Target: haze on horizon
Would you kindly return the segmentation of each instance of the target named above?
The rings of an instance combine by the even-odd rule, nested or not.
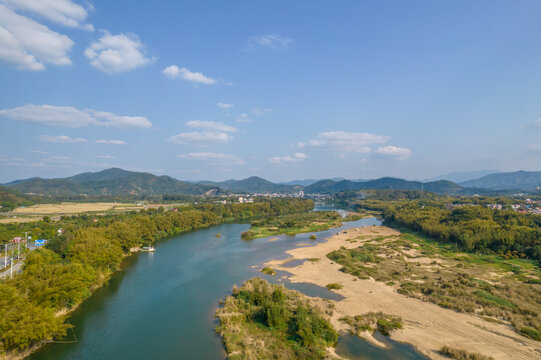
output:
[[[395,2],[367,1],[315,2],[307,1],[239,2],[91,1],[53,0],[35,7],[23,0],[0,0],[0,73],[0,183],[36,176],[54,178],[113,167],[168,175],[185,180],[211,180],[240,179],[255,175],[274,181],[336,177],[368,179],[389,176],[413,179],[425,179],[453,172],[495,169],[502,171],[541,170],[541,21],[541,4],[537,1],[423,1]]]

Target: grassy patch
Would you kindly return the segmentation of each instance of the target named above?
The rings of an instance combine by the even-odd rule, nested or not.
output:
[[[484,300],[487,301],[497,304],[503,307],[507,307],[509,308],[516,309],[517,307],[514,303],[509,300],[496,296],[484,290],[478,290],[474,292],[475,295]]]
[[[519,330],[519,332],[525,336],[534,340],[541,341],[541,332],[535,329],[529,327],[525,327]]]

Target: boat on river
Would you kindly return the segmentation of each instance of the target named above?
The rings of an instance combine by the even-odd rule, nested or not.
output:
[[[142,247],[141,250],[141,252],[155,252],[155,248],[151,246],[145,246],[147,247]]]

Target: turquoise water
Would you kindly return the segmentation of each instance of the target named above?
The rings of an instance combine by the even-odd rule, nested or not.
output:
[[[221,341],[214,331],[216,324],[214,313],[220,300],[230,293],[234,284],[240,285],[247,279],[258,276],[277,282],[277,277],[264,276],[258,270],[263,263],[271,259],[286,258],[285,251],[295,248],[295,244],[308,242],[316,244],[340,230],[334,229],[318,233],[318,240],[310,241],[308,233],[294,236],[279,236],[278,240],[270,242],[268,238],[244,241],[239,238],[241,233],[250,227],[246,224],[224,224],[210,228],[183,234],[157,244],[155,253],[143,253],[127,258],[122,271],[114,274],[110,281],[80,306],[69,320],[75,328],[64,341],[77,338],[78,342],[70,344],[60,343],[51,344],[31,356],[31,359],[89,359],[225,359],[225,354]],[[308,295],[335,298],[335,294],[324,288],[309,284],[290,284],[286,282],[286,286],[302,291]],[[381,224],[375,217],[345,224],[343,228]],[[223,234],[219,239],[214,236],[218,233]]]

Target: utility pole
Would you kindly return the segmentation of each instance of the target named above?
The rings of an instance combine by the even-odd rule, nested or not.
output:
[[[13,275],[13,248],[12,246],[11,253],[11,261],[10,266],[11,264],[10,269],[10,279],[12,279]]]
[[[7,244],[8,246],[7,242],[5,245],[4,243],[5,251],[5,262],[4,269],[7,268]]]

